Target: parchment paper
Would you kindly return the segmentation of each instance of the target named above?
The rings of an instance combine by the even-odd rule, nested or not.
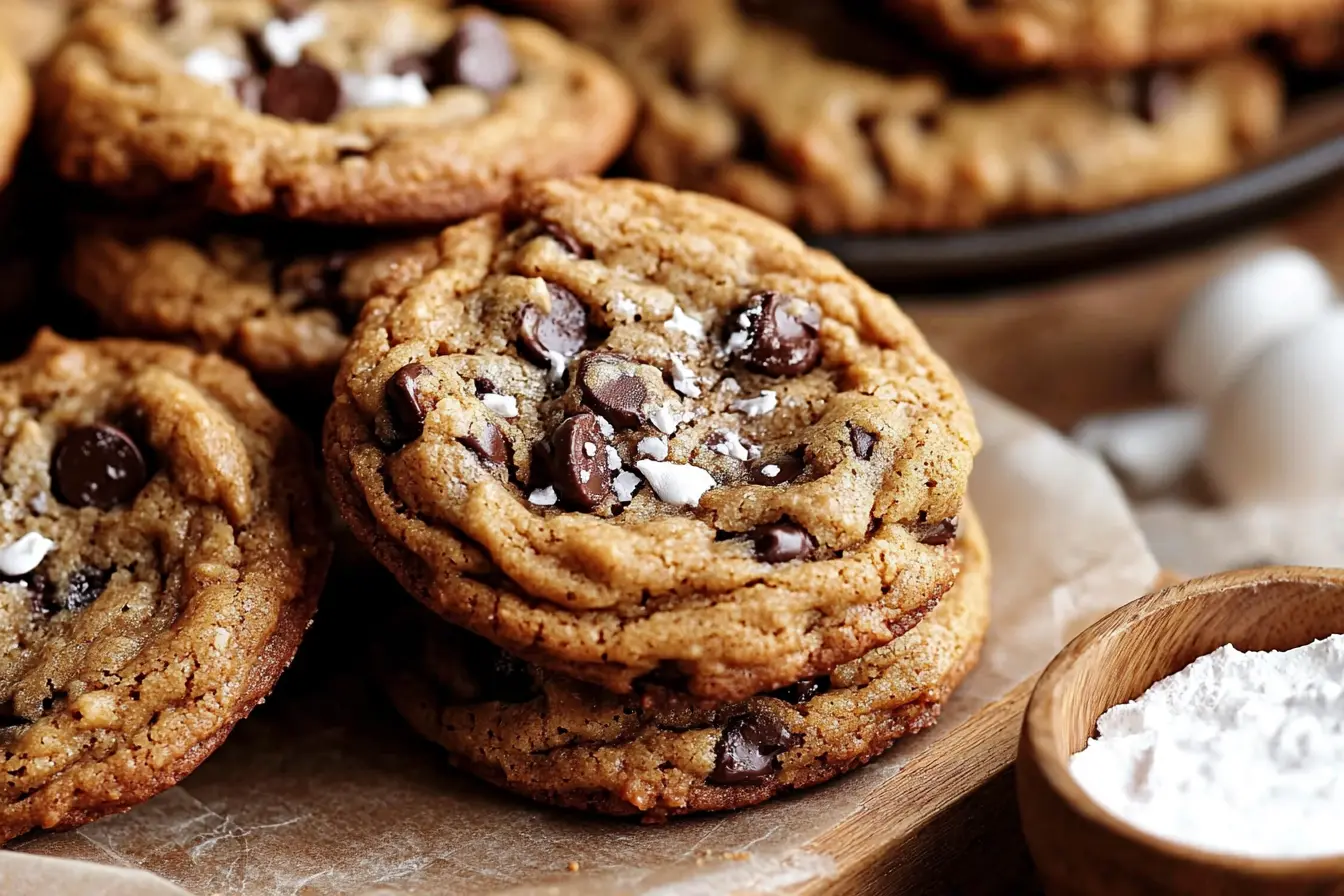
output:
[[[994,559],[994,621],[981,666],[946,708],[939,726],[839,782],[745,811],[647,826],[542,808],[508,796],[454,772],[385,708],[362,671],[362,660],[339,620],[349,607],[325,607],[300,656],[275,693],[189,780],[132,811],[65,834],[36,835],[0,854],[0,892],[7,894],[167,894],[500,893],[644,893],[662,896],[719,896],[731,892],[773,892],[829,874],[831,862],[805,845],[855,811],[865,795],[962,721],[1043,666],[1063,644],[1097,617],[1146,591],[1159,571],[1116,483],[1099,463],[1047,428],[985,393],[972,395],[986,444],[973,476],[972,494],[988,532]],[[362,611],[406,597],[387,591],[359,595]]]

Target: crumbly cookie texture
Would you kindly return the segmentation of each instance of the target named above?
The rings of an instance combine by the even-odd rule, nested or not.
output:
[[[973,56],[983,64],[1012,68],[1132,68],[1154,64],[1200,60],[1233,49],[1262,33],[1293,30],[1344,13],[1342,0],[1071,0],[1067,2],[1040,0],[884,0],[889,10],[925,28],[927,34]]]
[[[727,197],[791,225],[819,232],[863,232],[976,227],[1001,219],[1103,209],[1195,186],[1228,173],[1277,132],[1282,116],[1282,84],[1277,72],[1254,56],[1238,55],[1201,63],[1187,71],[1064,78],[963,93],[909,54],[902,46],[831,2],[807,6],[812,18],[783,25],[784,11],[767,18],[746,18],[730,0],[684,0],[649,5],[584,32],[584,39],[607,53],[629,76],[643,103],[643,117],[630,154],[639,170],[653,180]],[[916,73],[892,73],[893,59],[914,66]]]
[[[70,13],[71,0],[0,0],[0,42],[6,43],[29,66],[36,67],[43,63],[64,34]]]
[[[812,786],[868,762],[898,740],[934,724],[942,704],[976,662],[989,617],[989,562],[983,535],[972,515],[966,514],[959,546],[963,569],[955,587],[920,625],[891,643],[833,671],[829,676],[801,681],[779,691],[711,709],[697,708],[666,693],[623,698],[519,662],[460,630],[418,619],[384,641],[383,677],[394,704],[423,736],[442,745],[454,764],[500,786],[544,802],[616,815],[640,814],[645,821],[660,821],[671,815],[732,809],[758,803],[784,791]]]
[[[0,368],[4,498],[0,505],[0,758],[6,772],[0,792],[0,842],[35,828],[64,829],[131,807],[175,783],[203,760],[268,691],[293,654],[314,610],[331,549],[306,443],[257,390],[242,369],[215,356],[201,356],[182,348],[132,341],[69,342],[44,331],[22,359]]]
[[[223,353],[242,364],[265,384],[298,385],[326,395],[351,331],[365,301],[385,279],[418,273],[417,259],[438,257],[432,238],[375,240],[362,232],[354,236],[322,230],[306,238],[292,234],[292,228],[215,228],[202,224],[198,238],[167,231],[142,239],[128,237],[115,224],[107,223],[77,233],[63,268],[68,289],[96,312],[106,330],[118,334],[182,342],[201,350]]]
[[[0,188],[7,184],[11,178],[23,140],[27,133],[32,111],[33,99],[32,88],[26,67],[20,58],[0,40]]]
[[[457,220],[497,206],[518,181],[600,171],[625,146],[636,105],[626,84],[607,62],[534,21],[501,18],[477,9],[450,10],[421,0],[285,0],[105,0],[77,20],[45,79],[42,107],[56,164],[63,177],[137,196],[160,193],[172,185],[199,191],[205,204],[228,213],[276,212],[290,217],[367,224],[406,224]]]
[[[438,258],[420,280],[367,304],[341,368],[326,428],[329,480],[348,522],[407,588],[450,620],[542,665],[622,691],[651,671],[686,680],[689,691],[712,699],[735,699],[826,671],[898,636],[931,607],[956,577],[955,523],[979,437],[958,383],[895,304],[783,228],[724,201],[641,182],[583,179],[526,186],[499,215],[485,216],[442,233]]]

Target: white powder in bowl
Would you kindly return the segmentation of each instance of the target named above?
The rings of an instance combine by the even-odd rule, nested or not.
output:
[[[1338,635],[1286,652],[1241,652],[1227,645],[1154,685],[1135,701],[1109,709],[1098,721],[1098,735],[1071,759],[1071,773],[1088,794],[1109,811],[1152,835],[1212,851],[1265,858],[1302,858],[1344,854],[1344,636]]]

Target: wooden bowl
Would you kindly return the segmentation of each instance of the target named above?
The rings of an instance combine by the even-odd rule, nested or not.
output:
[[[1305,860],[1266,860],[1223,855],[1173,843],[1145,833],[1114,816],[1093,801],[1072,778],[1067,763],[1095,731],[1096,720],[1106,709],[1140,696],[1149,686],[1228,642],[1243,650],[1290,649],[1344,630],[1344,570],[1277,567],[1227,573],[1179,584],[1135,601],[1083,632],[1054,659],[1037,682],[1025,715],[1017,765],[1018,792],[1024,832],[1047,894],[1313,894],[1344,893],[1344,856]]]

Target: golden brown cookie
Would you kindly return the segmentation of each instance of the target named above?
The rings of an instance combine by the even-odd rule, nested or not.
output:
[[[29,66],[36,67],[43,63],[65,33],[70,12],[71,0],[0,0],[0,42],[6,42]]]
[[[643,118],[630,153],[638,170],[650,179],[729,198],[793,226],[816,232],[871,232],[976,227],[1002,219],[1100,210],[1197,186],[1229,173],[1277,132],[1282,115],[1282,83],[1275,69],[1247,54],[1211,59],[1184,71],[1070,77],[1007,85],[956,83],[864,18],[853,17],[838,0],[821,0],[801,12],[782,1],[754,4],[765,13],[746,18],[731,0],[683,0],[648,5],[585,31],[584,39],[607,53],[628,74],[643,103]]]
[[[648,822],[686,813],[742,808],[791,790],[813,786],[867,763],[901,739],[933,725],[949,695],[976,663],[989,618],[989,558],[983,532],[969,511],[957,546],[963,558],[957,584],[922,623],[893,642],[822,677],[799,682],[781,690],[712,709],[701,708],[664,693],[624,697],[522,664],[462,631],[415,616],[381,643],[383,678],[394,704],[420,734],[444,747],[451,763],[500,786],[542,802],[616,815],[639,814]]]
[[[0,368],[0,411],[4,419],[4,522],[0,526],[0,623],[6,646],[0,654],[0,757],[6,773],[0,800],[0,842],[35,828],[67,829],[146,800],[189,774],[266,695],[294,653],[315,608],[331,548],[305,440],[260,394],[242,369],[215,356],[200,356],[183,348],[133,341],[70,342],[44,331],[22,359]]]
[[[69,179],[136,196],[160,193],[173,185],[198,192],[205,204],[228,213],[273,212],[296,218],[371,224],[405,224],[457,220],[495,207],[518,182],[536,178],[601,171],[624,146],[632,125],[634,102],[624,81],[605,61],[536,22],[410,0],[315,0],[311,4],[277,0],[106,0],[78,19],[45,80],[42,107],[58,171]]]
[[[325,438],[330,484],[348,524],[409,591],[445,617],[534,662],[621,692],[649,673],[685,680],[687,691],[727,701],[824,673],[898,636],[928,611],[955,580],[955,523],[979,438],[959,384],[894,303],[780,226],[724,201],[640,182],[583,178],[526,186],[497,214],[443,232],[436,262],[367,304],[342,364]]]
[[[28,130],[32,109],[32,89],[25,65],[6,44],[0,41],[0,188],[4,187],[11,178],[23,140]]]

